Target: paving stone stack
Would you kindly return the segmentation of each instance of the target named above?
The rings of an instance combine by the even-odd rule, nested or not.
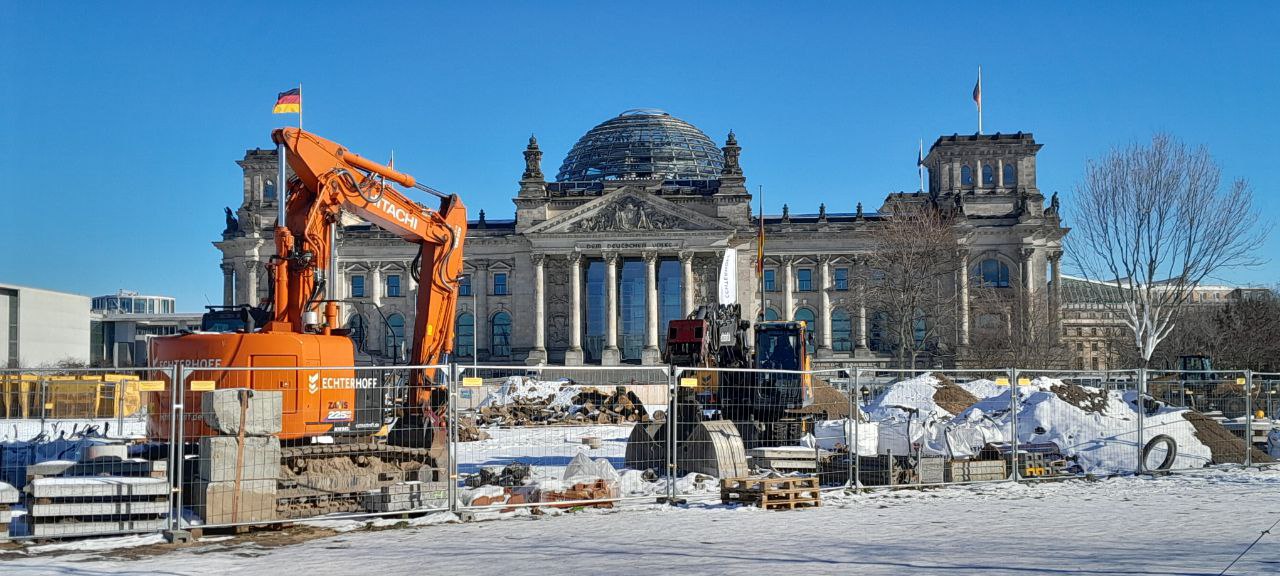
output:
[[[0,481],[0,535],[7,535],[9,532],[9,526],[12,516],[11,507],[18,502],[19,496],[19,492],[13,486]]]
[[[282,396],[280,392],[239,389],[222,389],[204,393],[202,400],[205,423],[221,435],[200,438],[198,465],[194,467],[194,477],[186,483],[186,502],[208,524],[220,524],[276,520],[277,486],[280,474],[281,446],[277,437],[282,425]]]
[[[84,477],[46,477],[36,478],[27,484],[25,489],[29,497],[28,513],[33,537],[77,536],[132,531],[155,531],[163,529],[167,522],[169,485],[166,479],[146,476],[125,477],[109,476],[88,476]]]
[[[363,505],[367,511],[380,513],[406,511],[418,509],[441,508],[446,508],[448,504],[448,487],[446,482],[431,482],[409,481],[382,487],[380,491],[370,491],[365,495]]]

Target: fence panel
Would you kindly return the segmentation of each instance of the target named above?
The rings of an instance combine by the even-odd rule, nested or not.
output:
[[[456,447],[460,505],[467,510],[510,510],[533,507],[613,506],[618,503],[651,502],[670,494],[665,438],[669,405],[670,372],[666,366],[572,367],[533,366],[529,367],[460,365],[457,410],[459,437]]]
[[[450,370],[448,366],[308,367],[201,368],[181,372],[183,409],[177,418],[176,449],[183,455],[174,475],[185,527],[263,524],[321,516],[345,518],[450,509],[449,430],[446,423]],[[169,414],[152,418],[152,438],[167,440],[170,436]],[[424,405],[436,407],[430,413],[415,407]]]
[[[167,527],[171,508],[169,485],[166,478],[168,458],[163,449],[147,441],[148,414],[167,399],[172,370],[152,368],[103,369],[22,369],[0,370],[0,539],[75,537],[159,531]]]
[[[1143,460],[1146,471],[1170,470],[1181,471],[1224,466],[1228,467],[1244,465],[1248,460],[1263,455],[1250,453],[1246,430],[1252,427],[1252,407],[1257,400],[1246,391],[1249,387],[1248,374],[1242,371],[1183,371],[1148,371],[1147,385],[1148,399],[1143,412],[1144,435]]]
[[[1130,474],[1137,471],[1142,441],[1141,418],[1136,408],[1140,385],[1138,372],[1133,371],[1024,370],[1018,370],[1020,404],[1018,425],[1019,455],[1019,478],[1023,480],[1045,480],[1072,476]]]
[[[1010,384],[1012,376],[1009,370],[934,370],[868,369],[855,370],[856,397],[867,426],[857,428],[861,435],[870,434],[875,440],[857,439],[866,448],[856,460],[857,476],[861,487],[895,487],[1001,481],[1011,478],[1013,471],[1007,459],[1016,448],[1015,424],[1017,399]]]
[[[1253,441],[1251,445],[1251,463],[1262,466],[1275,466],[1280,463],[1280,419],[1278,419],[1276,410],[1280,410],[1280,373],[1252,373],[1250,397],[1257,400],[1253,407],[1255,415],[1253,425]]]

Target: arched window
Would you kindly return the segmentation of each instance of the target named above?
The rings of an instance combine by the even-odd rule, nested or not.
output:
[[[275,200],[276,196],[276,187],[273,181],[269,179],[264,182],[263,191],[263,199],[268,201]]]
[[[923,344],[928,334],[928,327],[926,315],[922,310],[916,309],[913,321],[913,339],[917,348]]]
[[[995,179],[994,170],[991,164],[987,164],[982,167],[982,180],[984,188],[994,186]]]
[[[967,164],[962,166],[961,171],[961,184],[964,186],[969,186],[973,185],[973,178],[972,169]]]
[[[366,349],[367,333],[366,323],[363,317],[358,314],[354,314],[349,319],[347,323],[347,328],[349,331],[349,336],[357,350],[363,351]]]
[[[833,351],[842,352],[849,352],[852,348],[852,324],[850,315],[845,311],[840,309],[832,310],[831,324],[832,328],[832,347]]]
[[[384,337],[384,354],[396,359],[402,358],[401,347],[404,342],[404,336],[405,320],[403,316],[395,312],[386,319],[386,331]]]
[[[1007,265],[1000,261],[993,258],[989,258],[982,261],[974,270],[974,277],[981,286],[988,287],[1009,287],[1009,270]]]
[[[1004,165],[1003,172],[1003,183],[1005,187],[1013,187],[1017,185],[1017,170],[1015,164],[1009,163]]]
[[[776,321],[780,319],[780,314],[776,309],[772,308],[767,308],[765,312],[765,321]]]
[[[805,308],[800,308],[796,310],[794,318],[797,321],[803,321],[806,325],[806,349],[811,354],[815,353],[814,345],[817,335],[817,326],[814,313],[811,309]]]
[[[504,358],[512,356],[510,338],[512,326],[510,314],[504,311],[500,311],[493,315],[491,322],[491,342],[492,356]]]
[[[464,312],[458,315],[455,328],[455,339],[454,346],[455,356],[460,357],[474,357],[474,338],[475,334],[474,315],[468,312]]]

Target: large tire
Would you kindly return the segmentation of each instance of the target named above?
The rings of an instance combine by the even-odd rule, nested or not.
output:
[[[1164,444],[1167,448],[1166,456],[1159,466],[1157,466],[1153,471],[1167,471],[1171,469],[1177,456],[1177,442],[1170,436],[1161,434],[1154,437],[1149,440],[1144,447],[1141,454],[1144,469],[1150,454],[1157,444]]]

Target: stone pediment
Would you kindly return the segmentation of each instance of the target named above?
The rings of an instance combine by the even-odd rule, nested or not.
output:
[[[552,218],[527,230],[531,234],[550,234],[643,233],[732,231],[733,227],[727,223],[680,206],[670,201],[642,191],[629,188],[623,188]]]

